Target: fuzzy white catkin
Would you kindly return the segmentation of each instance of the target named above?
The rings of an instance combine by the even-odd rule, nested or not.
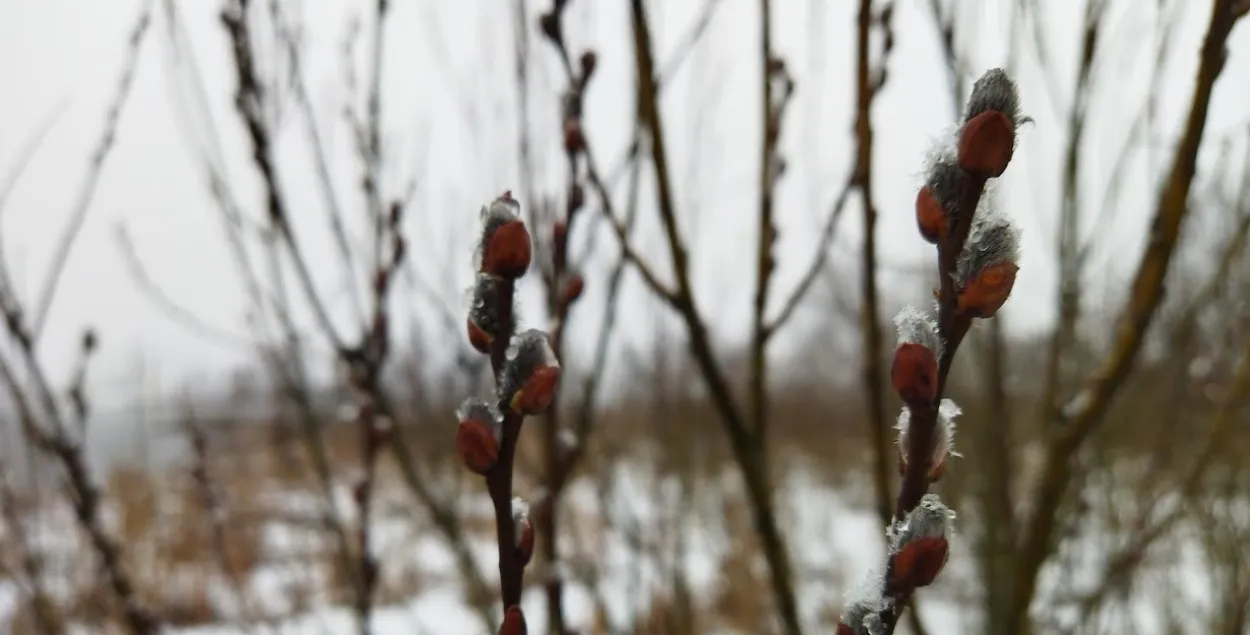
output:
[[[992,197],[983,197],[975,215],[967,238],[956,264],[955,279],[959,286],[963,287],[987,267],[1006,262],[1018,264],[1020,257],[1020,233],[1010,217],[989,202]]]
[[[939,406],[934,432],[935,438],[933,461],[935,466],[948,456],[962,456],[953,449],[956,426],[954,419],[962,413],[962,409],[951,399],[943,399]],[[899,432],[898,444],[903,453],[907,452],[911,413],[909,409],[905,407],[901,411],[896,428]]]
[[[958,128],[951,128],[940,135],[928,152],[925,158],[925,183],[936,200],[950,213],[957,209],[960,183],[962,174],[957,161],[957,150]]]
[[[946,537],[953,533],[953,521],[956,517],[955,512],[942,502],[938,495],[930,493],[924,496],[916,507],[910,511],[902,524],[894,534],[891,546],[891,551],[897,551],[910,542],[921,538]]]
[[[897,337],[898,345],[909,343],[917,343],[930,349],[936,357],[940,358],[943,351],[943,343],[938,333],[938,326],[937,322],[921,310],[911,306],[906,306],[896,314],[894,321],[897,331]]]
[[[985,72],[974,84],[967,106],[965,122],[986,111],[995,111],[1002,112],[1014,123],[1018,125],[1023,119],[1020,114],[1020,100],[1017,86],[1002,68],[993,68]]]
[[[879,571],[872,571],[860,581],[852,591],[848,593],[848,601],[838,621],[852,628],[855,635],[869,635],[867,622],[884,608],[882,593],[884,586],[884,577]]]

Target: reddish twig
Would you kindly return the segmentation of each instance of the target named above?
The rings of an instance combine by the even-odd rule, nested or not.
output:
[[[514,301],[516,280],[528,271],[532,257],[531,239],[517,202],[508,191],[483,208],[477,277],[467,323],[468,338],[475,349],[489,356],[496,380],[494,400],[467,399],[458,413],[457,449],[464,466],[484,477],[495,515],[501,595],[504,614],[500,635],[523,635],[526,627],[520,604],[524,571],[533,554],[535,531],[530,519],[528,504],[513,495],[513,474],[518,440],[525,417],[545,413],[554,401],[561,371],[548,335],[535,329],[518,332]]]
[[[917,225],[924,239],[937,245],[939,283],[936,320],[927,312],[909,308],[898,315],[899,340],[891,370],[891,385],[906,405],[900,418],[899,456],[902,479],[889,532],[890,544],[883,578],[872,595],[851,601],[839,624],[840,634],[892,633],[915,590],[934,581],[947,559],[951,512],[936,495],[928,494],[929,485],[940,478],[951,453],[957,405],[942,398],[955,355],[974,318],[992,318],[1010,295],[1018,267],[1019,235],[1008,217],[980,205],[988,180],[1003,174],[1014,152],[1017,127],[1026,119],[1020,115],[1017,88],[1001,69],[992,69],[975,83],[958,136],[933,154],[926,182],[916,198]]]

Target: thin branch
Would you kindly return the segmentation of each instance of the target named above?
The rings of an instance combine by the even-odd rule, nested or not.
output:
[[[655,67],[651,32],[643,0],[630,0],[638,92],[638,110],[641,122],[650,134],[652,160],[656,181],[657,203],[678,285],[670,304],[682,318],[687,328],[691,350],[729,439],[733,454],[743,476],[750,501],[754,526],[771,573],[771,588],[786,635],[799,635],[802,631],[799,618],[791,564],[773,509],[772,496],[764,453],[737,404],[723,371],[715,357],[705,323],[697,307],[689,271],[688,256],[677,220],[675,197],[663,124],[659,109]]]
[[[1071,457],[1098,425],[1133,366],[1162,296],[1164,280],[1189,206],[1188,200],[1213,89],[1227,58],[1226,41],[1237,19],[1231,0],[1216,0],[1204,41],[1189,113],[1166,181],[1157,202],[1149,240],[1136,273],[1114,342],[1087,386],[1059,413],[1060,426],[1051,440],[1032,506],[1031,522],[1024,524],[1028,529],[1021,541],[1022,566],[1018,572],[1012,607],[1015,624],[1023,631],[1027,624],[1028,606],[1036,588],[1037,576],[1049,552],[1057,522],[1055,511],[1066,492],[1071,473]]]
[[[238,82],[235,98],[236,109],[244,122],[252,149],[252,158],[265,184],[267,214],[274,231],[289,251],[298,282],[321,328],[336,349],[344,349],[344,344],[315,285],[305,257],[291,225],[291,219],[273,162],[273,151],[269,130],[263,116],[264,98],[253,55],[251,26],[248,14],[251,0],[234,0],[222,14],[222,21],[230,38],[234,63]]]
[[[764,328],[765,337],[771,337],[791,319],[827,264],[837,225],[846,207],[853,189],[854,177],[852,172],[843,184],[830,209],[817,241],[817,250],[799,282],[784,302],[780,311]]]
[[[52,254],[51,269],[35,304],[32,325],[32,337],[37,340],[45,324],[59,286],[59,282],[66,266],[76,240],[84,225],[107,159],[113,147],[123,108],[131,91],[141,50],[151,19],[153,5],[152,0],[145,0],[139,17],[129,34],[126,55],[113,97],[106,113],[104,128],[92,154],[87,173],[80,187],[76,201],[72,208],[69,222],[62,232]]]
[[[175,300],[151,278],[145,265],[140,258],[129,232],[124,224],[119,222],[115,227],[115,239],[120,253],[132,278],[149,299],[175,321],[182,324],[190,331],[219,344],[231,347],[253,347],[254,343],[250,338],[213,325],[201,319],[196,312],[180,304]]]

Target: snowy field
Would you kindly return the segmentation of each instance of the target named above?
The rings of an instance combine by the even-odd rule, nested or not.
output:
[[[644,633],[653,598],[671,597],[674,568],[679,566],[700,615],[700,629],[709,634],[763,632],[716,622],[716,609],[734,572],[729,561],[741,536],[730,535],[729,526],[744,527],[742,520],[728,522],[742,499],[733,470],[727,468],[722,478],[700,483],[694,496],[684,493],[676,478],[659,478],[642,466],[621,464],[606,479],[576,481],[566,493],[565,507],[575,512],[562,548],[573,555],[557,569],[566,581],[566,609],[571,625],[584,633]],[[885,530],[865,503],[866,496],[850,497],[797,464],[779,488],[778,503],[799,582],[801,611],[811,633],[829,632],[849,593],[864,585],[882,564]],[[219,614],[239,616],[220,624],[172,629],[168,632],[201,635],[268,633],[298,635],[356,633],[352,611],[314,593],[303,609],[293,599],[296,587],[315,588],[325,572],[297,557],[327,546],[323,532],[276,523],[266,527],[262,539],[266,562],[252,569],[241,593],[221,576],[210,586],[213,607]],[[379,605],[373,618],[375,634],[481,635],[486,628],[465,597],[453,554],[437,531],[412,517],[409,503],[407,516],[381,512],[374,525],[376,553],[382,565],[383,581],[403,574],[422,581],[410,599]],[[1195,611],[1208,611],[1209,566],[1197,540],[1172,540],[1165,551],[1173,558],[1150,585],[1144,585],[1121,617],[1132,622],[1135,633],[1164,632],[1169,603],[1185,602]],[[976,616],[972,548],[959,533],[957,520],[951,560],[938,583],[922,592],[920,606],[926,625],[934,634],[970,633]],[[1044,578],[1043,598],[1055,598],[1098,581],[1101,562],[1115,541],[1103,534],[1098,540],[1073,542],[1063,557],[1064,569],[1052,568]],[[26,538],[51,561],[84,551],[67,515],[46,517]],[[552,574],[536,562],[527,569],[527,590],[523,602],[531,633],[546,633],[543,576]],[[477,532],[469,541],[483,576],[493,585],[496,547],[486,532]],[[291,514],[317,509],[316,497],[281,493],[264,503]],[[466,496],[460,510],[466,519],[489,519],[489,500],[481,490],[476,498]],[[0,615],[10,615],[22,596],[12,581],[0,586]],[[1073,616],[1058,609],[1042,620],[1060,633]],[[404,502],[404,491],[382,491],[382,501]],[[762,580],[767,572],[760,558],[750,564]],[[130,544],[131,557],[143,557],[144,544]],[[175,574],[160,582],[174,589],[181,581]],[[343,488],[341,510],[346,514],[352,507]],[[248,621],[245,616],[259,614],[284,617]],[[65,593],[49,579],[51,594]],[[207,576],[202,567],[187,576]]]

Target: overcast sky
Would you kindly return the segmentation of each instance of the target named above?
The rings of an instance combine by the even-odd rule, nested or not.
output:
[[[56,378],[67,377],[81,328],[95,326],[104,343],[90,382],[98,404],[119,406],[147,393],[211,385],[228,369],[250,360],[248,349],[197,335],[171,320],[137,287],[115,240],[116,227],[125,224],[155,284],[206,323],[243,336],[246,303],[225,246],[220,214],[208,192],[204,160],[220,161],[248,215],[262,220],[260,189],[232,102],[233,78],[217,0],[181,0],[176,21],[158,0],[116,138],[38,349]],[[407,224],[417,268],[448,304],[459,308],[471,278],[471,242],[479,205],[507,188],[526,198],[516,169],[518,117],[512,4],[493,0],[391,0],[383,72],[384,192],[395,198],[415,179],[418,188]],[[4,255],[23,301],[31,304],[47,278],[51,248],[67,221],[99,137],[141,1],[5,0],[0,3],[0,174],[9,173],[38,129],[53,125],[2,212]],[[758,2],[722,0],[704,42],[684,63],[664,98],[682,218],[692,246],[700,303],[715,315],[718,342],[741,341],[749,324],[758,138]],[[855,4],[849,0],[775,0],[775,41],[799,87],[781,141],[790,166],[780,188],[777,305],[813,255],[815,234],[851,161]],[[1024,109],[1036,122],[1022,129],[1016,157],[1000,184],[1003,200],[1024,230],[1024,259],[1015,292],[1003,315],[1015,330],[1041,328],[1052,318],[1055,274],[1051,261],[1061,153],[1084,2],[1051,0],[1043,4],[1044,70],[1031,39],[1017,50]],[[911,206],[926,150],[954,121],[927,0],[898,0],[888,82],[876,105],[875,182],[881,216],[880,245],[886,269],[906,268],[934,258],[915,232]],[[341,203],[360,226],[359,161],[340,113],[346,104],[360,105],[369,70],[370,1],[286,2],[299,10],[306,50],[303,69]],[[1189,97],[1210,2],[1180,2],[1154,130],[1139,136],[1151,150],[1134,157],[1109,227],[1097,230],[1104,245],[1093,266],[1097,283],[1115,279],[1136,262],[1158,179]],[[1087,209],[1099,210],[1112,164],[1142,103],[1156,46],[1154,2],[1115,0],[1097,69],[1091,130],[1081,180]],[[625,1],[575,0],[567,29],[574,53],[593,45],[601,62],[587,101],[589,138],[604,169],[617,164],[629,139],[633,103],[633,66]],[[324,294],[342,300],[341,270],[327,238],[324,201],[316,183],[305,121],[289,102],[277,137],[281,178]],[[564,178],[556,146],[558,66],[529,19],[534,68],[528,122],[543,158],[538,167],[544,194],[555,194]],[[1250,32],[1244,24],[1232,35],[1230,62],[1216,90],[1207,136],[1226,135],[1245,123],[1250,84]],[[960,4],[985,6],[977,16],[965,16],[961,45],[971,79],[988,67],[1005,64],[1012,38],[1006,1]],[[704,6],[704,0],[652,1],[660,59],[667,61]],[[597,243],[578,337],[591,334],[613,246],[607,237]],[[669,271],[650,194],[645,188],[639,242],[666,279]],[[630,278],[625,338],[640,343],[652,330],[641,284]],[[852,268],[859,238],[857,203],[840,225],[834,261]],[[354,23],[362,28],[356,59],[357,93],[346,88],[343,41]],[[208,102],[199,97],[188,71],[191,54],[202,74]],[[813,305],[802,316],[809,328],[829,308]],[[335,311],[345,332],[353,314],[338,300]],[[1208,175],[1217,157],[1209,145],[1201,166]],[[779,355],[795,344],[782,338]],[[185,42],[170,36],[185,28]]]

